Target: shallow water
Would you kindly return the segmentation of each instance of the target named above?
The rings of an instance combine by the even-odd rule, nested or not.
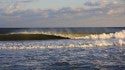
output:
[[[109,40],[46,40],[42,41],[38,40],[30,41],[0,41],[0,70],[124,70],[125,68],[125,48],[124,43],[121,45],[119,44],[119,40],[115,39]],[[100,41],[105,41],[106,44],[108,43],[112,43],[112,45],[107,45],[103,44],[104,43]],[[103,45],[98,45],[96,44],[97,42],[102,43],[102,44]],[[124,41],[124,39],[122,39],[123,43]],[[87,45],[89,46],[86,46]],[[28,48],[25,48],[26,47]]]

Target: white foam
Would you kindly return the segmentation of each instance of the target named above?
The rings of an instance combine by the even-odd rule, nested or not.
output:
[[[11,50],[18,50],[27,49],[25,50],[32,49],[50,49],[54,48],[52,49],[59,48],[81,48],[96,47],[104,47],[115,46],[119,46],[120,47],[125,46],[125,41],[122,39],[117,39],[119,40],[115,39],[117,40],[89,40],[85,41],[83,40],[79,41],[73,40],[69,40],[69,42],[67,45],[65,41],[54,41],[56,42],[44,41],[45,42],[41,41],[39,42],[40,41],[33,42],[35,41],[29,42],[15,42],[17,41],[13,42],[0,42],[0,49]]]
[[[74,39],[109,39],[113,38],[118,39],[124,39],[125,37],[125,30],[121,30],[123,31],[113,33],[105,34],[107,33],[99,34],[94,34],[86,36],[77,37],[71,38]]]

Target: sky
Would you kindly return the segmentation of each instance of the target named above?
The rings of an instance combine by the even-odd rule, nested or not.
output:
[[[125,17],[125,1],[123,0],[0,0],[0,28],[31,28],[54,27],[125,27],[125,21],[124,23]]]

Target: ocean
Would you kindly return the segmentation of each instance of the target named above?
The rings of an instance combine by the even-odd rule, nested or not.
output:
[[[51,35],[56,36],[60,36],[65,38],[68,37],[68,39],[51,39],[41,40],[43,39],[38,40],[34,38],[33,40],[0,40],[0,70],[124,70],[125,68],[125,28],[123,27],[82,27],[78,28],[0,28],[0,35],[9,35],[24,34],[22,35],[29,34],[35,34],[33,35],[40,34]]]

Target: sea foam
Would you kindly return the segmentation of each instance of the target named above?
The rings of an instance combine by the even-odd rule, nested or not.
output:
[[[89,41],[79,40],[81,41],[77,40],[80,42],[78,42],[74,40],[69,40],[69,43],[68,40],[65,42],[64,41],[66,40],[60,41],[62,40],[53,42],[47,41],[42,42],[44,41],[26,41],[25,43],[21,41],[19,42],[13,41],[15,42],[8,42],[10,41],[6,42],[0,42],[0,49],[3,50],[3,49],[6,50],[18,50],[27,49],[25,50],[32,49],[53,49],[68,48],[85,48],[100,47],[111,47],[109,46],[121,47],[125,46],[125,42],[123,39],[120,39],[116,40],[92,40],[94,41],[88,40]]]

